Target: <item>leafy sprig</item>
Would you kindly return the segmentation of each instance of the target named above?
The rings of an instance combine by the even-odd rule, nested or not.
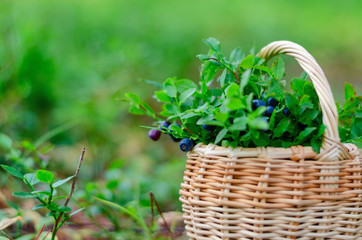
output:
[[[189,138],[195,142],[212,143],[224,146],[258,147],[259,146],[288,147],[296,145],[312,146],[315,151],[319,152],[325,127],[322,121],[322,115],[317,94],[311,82],[307,80],[307,76],[304,72],[301,77],[293,79],[290,84],[291,92],[286,92],[285,65],[281,58],[276,59],[270,68],[266,65],[265,60],[252,54],[245,55],[239,48],[233,50],[229,58],[222,54],[219,41],[213,38],[209,38],[204,41],[210,48],[208,54],[197,55],[203,62],[199,81],[197,85],[192,80],[171,78],[167,79],[159,90],[155,92],[155,97],[162,105],[162,110],[158,115],[134,94],[125,94],[130,104],[130,112],[134,114],[145,114],[157,120],[152,128],[168,134],[177,139]],[[348,107],[354,109],[357,103],[352,103],[354,98],[349,97],[345,110],[341,115],[346,117],[352,114]],[[174,125],[168,128],[159,127],[164,120],[173,123],[178,123],[181,127]],[[270,98],[277,104],[272,106],[265,107]],[[357,129],[353,123],[349,122],[345,124],[352,129]],[[263,102],[262,106],[255,106],[255,101]],[[206,126],[214,126],[210,132]],[[348,88],[349,95],[354,91]]]

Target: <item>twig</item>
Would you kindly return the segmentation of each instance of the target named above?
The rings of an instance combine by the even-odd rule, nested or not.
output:
[[[49,229],[48,232],[47,232],[42,240],[46,239],[49,234],[51,231],[51,229]]]
[[[41,237],[40,236],[44,230],[45,226],[46,225],[43,225],[35,239],[36,240],[37,240]]]
[[[85,147],[83,147],[82,150],[80,158],[78,164],[73,180],[70,192],[69,192],[68,196],[65,201],[64,206],[65,207],[67,207],[69,203],[75,188],[76,183],[80,169],[81,166],[84,158],[85,151]],[[54,231],[56,232],[58,227],[58,225],[63,215],[63,212],[61,212],[56,220],[53,230]]]
[[[168,224],[163,215],[161,210],[155,197],[153,193],[154,192],[149,192],[151,205],[152,219],[152,223],[154,222],[154,218],[153,203],[154,202],[158,212],[163,220],[166,227],[170,235],[171,239],[175,239],[174,238],[173,234]]]

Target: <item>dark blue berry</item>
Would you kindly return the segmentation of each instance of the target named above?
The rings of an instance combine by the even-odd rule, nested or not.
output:
[[[185,152],[189,151],[193,148],[194,144],[192,140],[188,138],[183,138],[185,139],[182,139],[179,145],[179,146],[181,150],[181,151]]]
[[[170,134],[169,134],[171,138],[174,142],[178,142],[182,139],[177,138],[173,136],[171,135],[173,134]],[[174,131],[172,129],[171,131],[171,126],[175,125],[181,128],[181,126],[179,124],[175,123],[170,125],[169,125],[168,129],[169,129],[171,133]]]
[[[278,105],[278,101],[272,97],[269,97],[267,101],[267,105],[270,106],[274,107],[274,108]]]
[[[202,126],[204,130],[205,129],[207,131],[211,132],[215,130],[216,128],[216,126],[214,125],[207,125],[205,124]]]
[[[166,130],[170,125],[171,124],[167,121],[163,121],[162,123],[161,121],[160,127],[162,130]]]
[[[270,106],[269,105],[266,109],[265,113],[264,111],[264,116],[268,117],[272,117],[271,116],[274,110],[274,107]]]
[[[254,99],[252,102],[252,106],[253,110],[255,110],[260,107],[262,106],[266,106],[266,103],[262,100],[258,99]]]
[[[282,111],[284,115],[289,116],[291,114],[288,108],[284,108],[283,111]]]
[[[161,131],[160,131],[156,129],[151,129],[148,134],[148,137],[153,140],[156,141],[160,138],[161,134]]]

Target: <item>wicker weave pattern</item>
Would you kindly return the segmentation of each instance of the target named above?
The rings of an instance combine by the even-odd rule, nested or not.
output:
[[[180,199],[183,203],[184,218],[188,236],[192,239],[362,239],[362,177],[361,173],[362,165],[358,158],[359,150],[352,145],[348,146],[353,159],[335,162],[323,162],[315,161],[315,154],[310,147],[297,147],[288,149],[264,148],[251,149],[229,148],[224,148],[213,145],[205,145],[199,144],[189,153],[186,168]],[[331,174],[330,169],[338,169],[339,180],[332,180],[328,178]]]
[[[281,41],[271,43],[260,51],[259,56],[268,59],[280,53],[293,56],[309,75],[318,94],[323,114],[323,122],[327,127],[324,136],[321,153],[317,155],[310,147],[295,146],[287,149],[281,148],[257,148],[253,149],[231,148],[225,148],[213,145],[198,144],[188,155],[183,185],[181,183],[180,199],[183,204],[184,218],[187,234],[192,239],[274,239],[314,239],[318,240],[327,239],[354,239],[362,240],[362,161],[359,157],[360,150],[354,144],[341,144],[338,133],[338,116],[332,93],[325,75],[313,57],[303,47],[288,41]]]

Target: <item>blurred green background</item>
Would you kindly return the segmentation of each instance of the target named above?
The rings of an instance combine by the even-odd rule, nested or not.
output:
[[[122,101],[125,92],[135,92],[154,105],[158,106],[152,98],[153,87],[140,80],[147,79],[162,82],[168,77],[188,78],[198,81],[200,62],[195,56],[208,50],[201,40],[211,36],[220,40],[226,54],[239,45],[246,53],[254,46],[256,51],[273,40],[291,40],[304,46],[317,60],[325,71],[337,100],[343,101],[343,82],[349,82],[356,86],[360,95],[362,70],[362,1],[314,1],[310,0],[298,1],[277,0],[273,1],[242,1],[238,0],[220,1],[213,0],[205,1],[135,0],[131,1],[117,0],[64,0],[60,1],[46,0],[0,0],[0,130],[17,140],[24,139],[35,141],[41,136],[58,127],[66,129],[49,140],[55,147],[51,153],[50,168],[66,175],[73,171],[82,146],[87,146],[86,165],[81,174],[83,184],[90,180],[107,178],[104,171],[115,160],[120,168],[118,175],[122,182],[119,195],[126,195],[138,191],[146,200],[148,191],[153,191],[170,209],[180,207],[177,200],[179,184],[182,180],[185,156],[165,135],[160,142],[155,143],[147,138],[147,130],[138,126],[152,123],[150,119],[128,115],[128,105]],[[299,76],[301,69],[291,58],[286,57],[287,77]]]

